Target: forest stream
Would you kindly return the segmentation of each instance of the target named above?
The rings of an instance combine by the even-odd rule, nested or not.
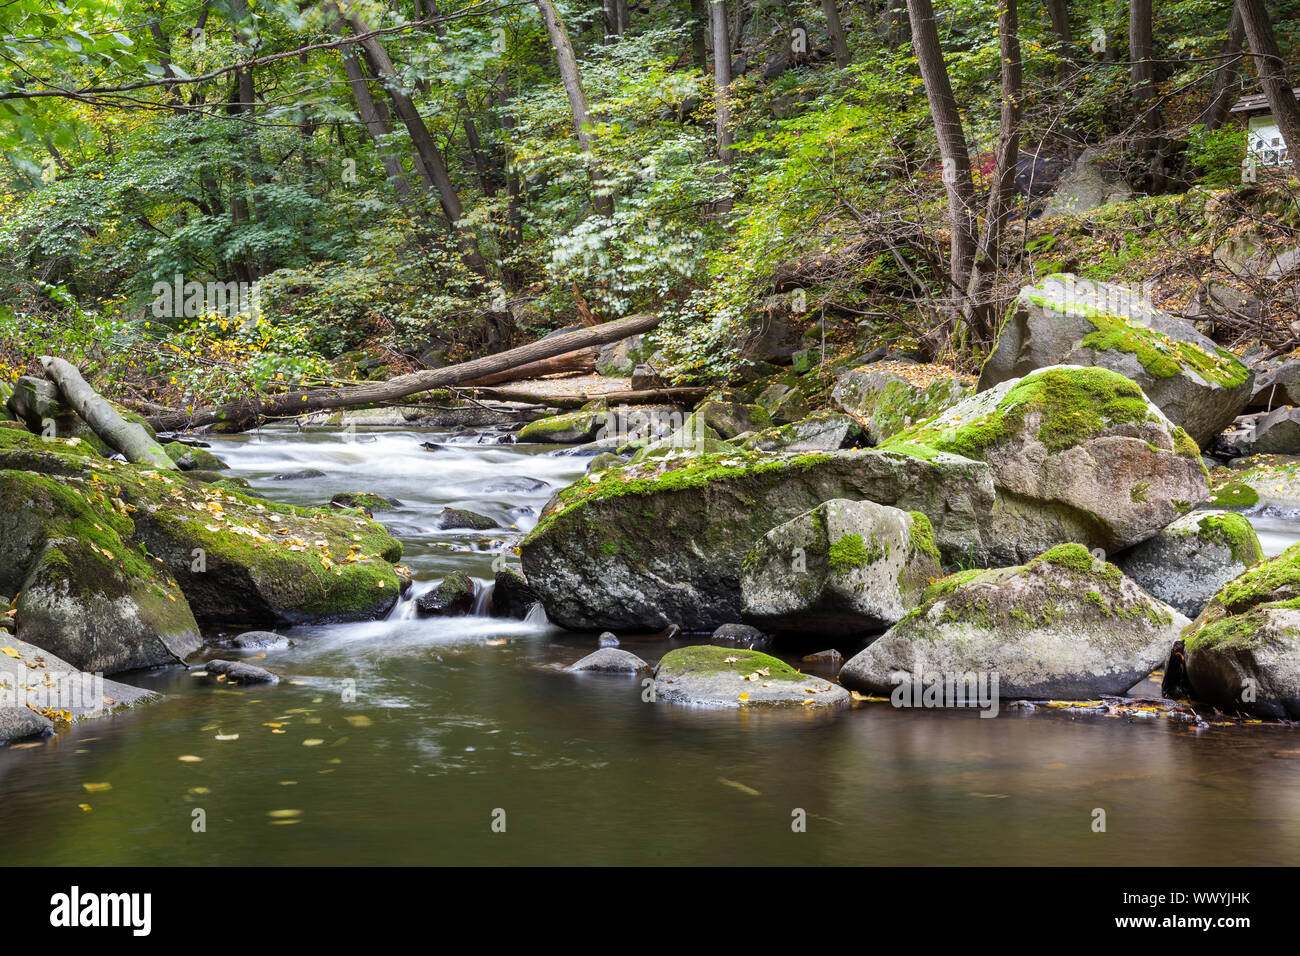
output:
[[[204,655],[245,658],[282,676],[278,686],[216,686],[179,667],[124,675],[123,681],[166,693],[165,700],[0,751],[0,826],[7,865],[62,864],[909,864],[1300,864],[1300,736],[1285,724],[1211,724],[1205,728],[1159,715],[1123,717],[1004,709],[991,721],[972,710],[908,710],[867,702],[839,711],[708,709],[644,702],[641,681],[629,675],[569,674],[562,669],[596,648],[598,636],[553,628],[537,608],[521,622],[477,614],[451,618],[417,618],[412,600],[455,568],[488,585],[494,558],[532,527],[550,494],[581,476],[588,460],[553,445],[501,444],[499,431],[309,430],[280,426],[209,441],[234,473],[273,499],[314,506],[338,492],[363,490],[397,498],[403,506],[376,516],[401,540],[415,586],[382,621],[280,629],[289,642],[260,652],[209,646]],[[445,505],[473,508],[514,529],[494,533],[436,530],[435,517]],[[686,641],[620,633],[621,646],[652,662]],[[1257,526],[1270,556],[1300,536],[1296,523],[1265,519]],[[325,476],[279,481],[275,476],[311,468]],[[1105,834],[1091,827],[1099,802],[1108,819]],[[803,810],[807,832],[795,834],[790,821]]]

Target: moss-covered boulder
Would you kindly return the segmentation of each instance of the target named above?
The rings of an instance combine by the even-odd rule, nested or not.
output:
[[[765,429],[748,436],[738,442],[741,447],[757,451],[775,451],[791,453],[826,452],[856,446],[862,443],[864,431],[857,421],[848,415],[831,412],[820,412],[790,424]]]
[[[772,426],[772,418],[763,407],[758,404],[719,400],[710,400],[700,404],[693,413],[693,417],[724,439],[729,439],[746,432],[758,431]],[[689,419],[686,428],[690,425]]]
[[[1230,468],[1216,468],[1210,477],[1210,495],[1206,502],[1208,506],[1256,512],[1266,512],[1284,517],[1290,517],[1300,514],[1300,457],[1276,455],[1257,455],[1232,461]]]
[[[422,616],[455,616],[473,613],[478,594],[478,584],[462,571],[453,571],[431,590],[424,593],[416,601],[416,610]]]
[[[985,541],[986,553],[973,555],[980,563],[1009,564],[1024,561],[1058,543],[1076,541],[1114,552],[1144,541],[1207,497],[1206,471],[1195,442],[1167,419],[1134,382],[1108,369],[1064,366],[1040,370],[966,398],[936,418],[896,435],[879,447],[924,458],[942,451],[988,463],[997,492],[997,506],[991,520],[996,533]]]
[[[523,443],[577,443],[593,441],[600,434],[606,423],[606,413],[597,411],[579,411],[536,420],[525,425],[518,433],[517,440]]]
[[[1254,529],[1248,520],[1238,513],[1221,511],[1196,511],[1175,521],[1151,538],[1118,557],[1115,562],[1130,577],[1152,594],[1189,617],[1199,615],[1220,587],[1265,558]]]
[[[466,529],[471,530],[488,530],[498,528],[499,524],[495,519],[467,509],[444,507],[436,519],[436,527],[440,530]]]
[[[108,673],[181,662],[201,645],[198,626],[183,593],[165,563],[146,554],[133,542],[134,526],[125,502],[94,486],[76,488],[44,475],[7,470],[0,472],[0,592],[16,593],[17,635],[22,640],[44,648],[80,669]]]
[[[156,471],[84,454],[83,446],[31,437],[35,443],[5,449],[6,435],[0,435],[0,467],[32,467],[59,478],[64,486],[91,500],[105,499],[131,517],[130,541],[164,562],[181,587],[199,622],[257,625],[374,618],[390,609],[403,582],[392,562],[399,560],[402,546],[379,525],[359,515],[340,514],[329,509],[295,507],[255,498],[230,489],[192,480],[189,473]]]
[[[763,630],[781,633],[826,633],[852,635],[881,632],[891,626],[917,604],[924,589],[942,573],[929,519],[922,513],[905,511],[867,501],[833,499],[776,527],[763,536],[745,558],[741,573],[742,614]]]
[[[524,619],[538,598],[527,583],[521,571],[515,568],[506,566],[496,571],[490,596],[489,609],[490,616]]]
[[[201,470],[206,471],[220,471],[228,467],[221,458],[204,448],[173,441],[162,446],[164,451],[173,462],[183,471]]]
[[[872,444],[877,444],[914,425],[934,417],[975,391],[973,381],[944,366],[912,364],[901,362],[883,362],[846,370],[840,375],[832,393],[832,402],[863,425]]]
[[[1222,586],[1202,613],[1182,632],[1185,653],[1186,676],[1195,699],[1209,703],[1229,713],[1244,713],[1269,718],[1300,719],[1300,545],[1293,545],[1276,558],[1263,562]]]
[[[967,675],[996,675],[999,697],[1075,699],[1122,694],[1159,666],[1188,618],[1151,596],[1116,567],[1095,557],[1080,544],[1060,545],[1022,566],[961,572],[936,582],[924,593],[922,603],[878,640],[850,659],[839,673],[840,684],[866,693],[886,695],[918,674],[925,683],[962,679]]]
[[[66,438],[46,437],[24,430],[5,428],[0,430],[0,468],[28,471],[49,475],[76,475],[106,460],[93,444],[76,437]]]
[[[403,506],[401,502],[397,499],[373,493],[363,492],[341,492],[331,496],[330,505],[334,507],[358,510],[371,517],[375,511],[382,512]]]
[[[984,364],[978,384],[981,391],[1051,365],[1079,365],[1111,369],[1135,381],[1171,421],[1183,428],[1202,446],[1230,424],[1252,398],[1253,374],[1235,355],[1219,347],[1190,324],[1151,307],[1138,294],[1122,287],[1080,279],[1070,274],[1053,274],[1020,291],[1001,329],[997,345]]]
[[[868,449],[809,455],[767,456],[739,452],[617,467],[581,480],[550,499],[536,528],[521,543],[524,572],[552,621],[574,629],[657,630],[674,623],[687,630],[706,631],[740,619],[740,572],[742,560],[757,540],[777,525],[834,498],[869,500],[930,516],[938,547],[956,557],[972,542],[985,548],[994,501],[990,472],[985,464],[941,453],[922,457]]]
[[[670,652],[661,659],[655,671],[654,690],[656,700],[715,708],[770,707],[832,708],[848,705],[849,696],[845,689],[820,678],[804,674],[779,659],[760,652],[703,645],[681,648]]]

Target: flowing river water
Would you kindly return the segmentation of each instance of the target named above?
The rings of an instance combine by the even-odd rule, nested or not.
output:
[[[414,617],[408,599],[383,621],[286,629],[290,643],[258,653],[212,648],[208,657],[247,657],[283,676],[279,686],[215,687],[175,667],[121,678],[166,693],[161,703],[73,727],[46,741],[0,750],[0,862],[7,865],[644,864],[1300,864],[1300,731],[1274,725],[1194,727],[1160,717],[1134,719],[1006,710],[987,720],[974,711],[895,710],[887,704],[861,704],[840,713],[709,711],[645,701],[634,677],[565,674],[561,668],[596,648],[596,635],[565,632],[540,621]],[[531,526],[550,492],[582,475],[586,460],[553,447],[496,444],[496,432],[277,429],[212,441],[213,450],[264,494],[298,504],[321,504],[339,491],[370,491],[400,499],[403,507],[377,515],[402,542],[418,595],[454,568],[488,582],[493,558]],[[437,513],[448,504],[483,512],[519,530],[493,533],[436,530]],[[623,646],[652,662],[679,642],[620,634]],[[1292,523],[1260,523],[1261,536],[1270,555],[1297,538]],[[277,481],[273,476],[311,467],[325,476]],[[1097,808],[1105,810],[1106,832],[1094,831]]]

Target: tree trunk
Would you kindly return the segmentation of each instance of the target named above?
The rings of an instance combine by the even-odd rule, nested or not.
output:
[[[535,0],[543,17],[556,57],[561,79],[569,101],[574,125],[580,146],[590,162],[594,160],[594,145],[590,133],[590,120],[588,102],[581,83],[581,77],[575,54],[564,25],[551,0]],[[612,197],[603,193],[608,187],[604,175],[592,164],[590,173],[593,185],[592,201],[597,211],[606,216],[612,215],[614,210]]]
[[[475,172],[484,196],[493,197],[497,191],[496,184],[492,178],[475,121],[467,99],[461,92],[458,96],[458,104],[464,115],[463,123],[467,146]],[[446,29],[440,21],[434,24],[435,35],[441,39],[446,37]],[[435,16],[440,14],[436,0],[427,0],[428,13]]]
[[[1153,0],[1130,0],[1129,33],[1130,57],[1130,81],[1137,108],[1137,127],[1139,134],[1135,144],[1135,152],[1150,161],[1150,183],[1153,193],[1164,189],[1165,177],[1163,148],[1158,132],[1161,122],[1158,106],[1155,101],[1155,63],[1153,57]]]
[[[1245,37],[1245,27],[1240,8],[1234,4],[1228,30],[1229,35],[1224,48],[1224,53],[1235,57],[1223,62],[1216,71],[1212,95],[1201,117],[1206,128],[1211,131],[1219,129],[1227,119],[1237,91],[1237,78],[1240,67],[1240,60],[1235,58],[1241,53]]]
[[[731,79],[731,51],[725,0],[708,0],[710,7],[710,18],[713,47],[715,102],[715,123],[717,154],[722,163],[729,165],[733,162],[733,142],[729,96]]]
[[[1070,19],[1067,0],[1047,0],[1047,7],[1053,29],[1058,38],[1058,52],[1062,59],[1058,67],[1058,79],[1064,79],[1069,71],[1069,61],[1073,61],[1074,55],[1072,47],[1073,35]]]
[[[1287,74],[1263,0],[1237,0],[1261,83],[1293,164],[1300,164],[1300,107]]]
[[[950,234],[950,288],[955,296],[964,297],[976,246],[975,229],[975,198],[966,139],[940,45],[934,13],[930,0],[907,0],[913,43],[935,126],[943,169],[943,178],[948,195]]]
[[[191,413],[174,413],[149,417],[154,428],[172,430],[222,423],[252,428],[263,416],[283,417],[299,415],[306,412],[391,401],[431,389],[458,384],[579,349],[608,343],[648,331],[660,323],[658,315],[637,315],[601,325],[551,336],[528,345],[456,365],[399,376],[386,381],[354,386],[299,390],[266,398],[256,397],[227,404],[196,409]]]
[[[420,161],[419,167],[429,189],[435,193],[455,235],[463,260],[472,271],[482,276],[486,276],[487,268],[474,235],[461,225],[465,213],[442,157],[412,99],[402,88],[395,68],[385,49],[375,36],[370,36],[359,41],[376,74],[384,83],[397,114],[407,129]],[[355,35],[364,35],[370,31],[367,25],[357,14],[349,14],[348,21]]]
[[[985,301],[990,286],[996,278],[1001,264],[999,250],[1014,195],[1021,126],[1021,101],[1023,84],[1021,50],[1018,34],[1017,0],[999,0],[999,44],[1001,64],[1001,107],[997,150],[984,221],[977,246],[978,256],[973,265],[968,290],[972,305],[970,314],[972,330],[980,342],[991,343],[997,332],[996,304]]]
[[[388,135],[391,131],[387,109],[373,98],[357,50],[344,47],[341,51],[342,58],[349,85],[363,125],[380,152],[381,163],[398,196],[404,199],[410,198],[412,194],[411,186],[399,157],[380,144],[380,137]]]
[[[822,5],[826,19],[837,65],[842,68],[848,66],[851,61],[851,54],[837,8],[836,0],[822,0]]]
[[[98,437],[133,463],[146,465],[160,470],[175,471],[179,468],[141,425],[127,421],[85,381],[75,366],[57,357],[41,356],[40,361],[46,375],[58,388],[64,401],[75,410]]]
[[[708,0],[691,0],[691,18],[693,25],[691,30],[693,58],[697,68],[702,72],[707,73],[708,69],[708,34],[709,14],[707,6]]]
[[[593,347],[565,353],[465,382],[470,386],[486,386],[515,381],[544,377],[548,375],[577,372],[586,373],[595,371],[599,355],[599,348]]]

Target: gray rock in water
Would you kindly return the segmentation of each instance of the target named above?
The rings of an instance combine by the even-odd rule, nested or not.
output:
[[[496,572],[490,600],[489,614],[493,617],[505,617],[523,619],[537,599],[519,570],[512,567],[505,567]]]
[[[299,480],[321,478],[326,477],[325,473],[318,469],[312,468],[308,468],[273,476],[271,480],[282,481]]]
[[[1242,455],[1270,454],[1293,455],[1300,454],[1300,408],[1282,407],[1275,409],[1257,420],[1252,428],[1236,438],[1236,443]]]
[[[738,623],[730,623],[719,626],[710,637],[710,643],[717,646],[734,647],[746,649],[765,650],[770,646],[772,642],[769,636],[759,629],[750,625]]]
[[[767,629],[780,632],[858,634],[884,631],[915,606],[929,582],[942,574],[930,522],[922,512],[909,512],[868,501],[833,499],[772,529],[754,546],[741,567],[742,615]]]
[[[959,572],[929,586],[919,607],[843,666],[837,677],[843,686],[867,693],[887,696],[916,677],[926,684],[986,678],[989,689],[996,675],[998,697],[1084,699],[1101,695],[1121,695],[1159,666],[1189,619],[1153,597],[1115,567],[1095,557],[1081,545],[1069,544],[1056,547],[1022,566]]]
[[[474,580],[461,571],[453,571],[432,590],[425,593],[416,599],[416,610],[422,616],[458,616],[472,613],[476,602],[478,588]]]
[[[277,675],[263,668],[242,662],[223,660],[214,660],[202,665],[202,669],[210,675],[224,676],[228,682],[241,684],[260,683],[278,683],[280,679]]]
[[[1233,354],[1221,348],[1188,323],[1154,308],[1137,293],[1121,286],[1085,280],[1069,274],[1053,274],[1020,291],[1000,331],[997,345],[984,364],[978,384],[980,392],[1050,365],[1090,366],[1111,369],[1133,380],[1175,425],[1182,426],[1201,447],[1234,421],[1253,395],[1253,373]]]
[[[436,527],[441,530],[461,529],[488,530],[499,527],[498,523],[492,518],[469,510],[449,507],[444,507],[437,518]]]
[[[486,493],[507,493],[518,494],[539,492],[550,487],[549,483],[543,480],[529,477],[512,477],[488,483],[482,490]]]
[[[287,638],[274,632],[259,630],[252,630],[238,635],[229,642],[231,646],[242,649],[261,649],[288,644]]]
[[[636,673],[648,669],[650,665],[632,653],[613,647],[602,647],[570,666],[567,670],[575,672]]]
[[[844,688],[813,676],[800,673],[779,659],[760,652],[703,645],[677,649],[664,656],[655,671],[655,699],[712,708],[775,707],[833,708],[848,705],[850,695]]]
[[[806,663],[824,664],[834,666],[840,665],[844,659],[842,654],[836,649],[832,648],[804,656],[800,659]]]
[[[105,716],[119,709],[137,704],[161,700],[161,695],[111,680],[96,678],[95,674],[77,669],[56,655],[27,642],[5,638],[6,643],[20,656],[0,655],[0,743],[51,732],[54,727],[54,716],[74,722]]]
[[[598,644],[602,648],[618,647],[620,643],[618,639],[613,633],[606,631],[599,635]]]
[[[1189,617],[1198,616],[1220,587],[1265,558],[1252,524],[1240,513],[1221,511],[1197,511],[1176,520],[1151,539],[1136,546],[1118,558],[1116,563],[1125,573],[1153,595]]]

